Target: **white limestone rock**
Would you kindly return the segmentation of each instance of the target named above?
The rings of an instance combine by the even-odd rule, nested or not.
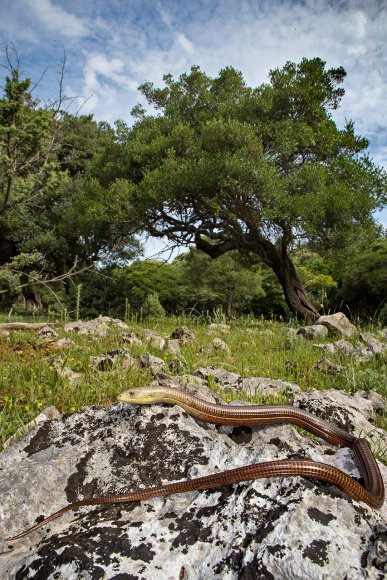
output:
[[[321,324],[317,324],[309,326],[301,327],[296,333],[303,336],[308,340],[312,340],[324,338],[329,335],[329,331],[327,327]]]
[[[148,369],[154,374],[166,367],[164,360],[158,357],[156,357],[150,354],[146,354],[141,356],[134,359],[134,363],[140,367]]]
[[[357,333],[357,329],[348,319],[343,313],[339,312],[334,314],[321,316],[315,323],[317,325],[322,325],[326,326],[331,333],[336,334],[340,336],[350,337]]]
[[[37,334],[38,338],[45,341],[51,341],[57,338],[58,338],[58,333],[51,327],[47,325],[40,329]]]
[[[375,418],[375,412],[372,402],[368,399],[361,397],[353,397],[335,389],[330,389],[322,391],[313,390],[297,395],[294,400],[294,405],[299,407],[332,422],[342,428],[348,431],[357,437],[367,437],[373,448],[378,450],[387,449],[387,433],[382,429],[376,428],[374,424]]]
[[[198,491],[127,504],[96,506],[68,513],[19,541],[0,541],[0,577],[5,580],[17,578],[141,578],[236,579],[259,578],[362,578],[381,580],[385,571],[383,552],[386,548],[385,512],[379,513],[365,505],[355,502],[333,486],[299,477],[284,477],[251,481],[207,491]],[[251,463],[288,458],[308,458],[349,468],[350,473],[358,475],[349,450],[337,450],[329,445],[303,437],[290,426],[217,427],[193,419],[177,406],[154,405],[141,407],[120,404],[107,408],[85,408],[82,413],[68,415],[56,421],[45,421],[0,455],[0,527],[2,537],[17,533],[70,502],[85,497],[115,494],[203,475]],[[387,470],[381,466],[384,478]]]
[[[74,332],[80,334],[103,336],[107,336],[111,327],[119,328],[126,331],[130,330],[129,326],[120,319],[116,319],[106,316],[99,316],[98,318],[84,322],[80,320],[73,322],[67,323],[63,329],[67,332]]]

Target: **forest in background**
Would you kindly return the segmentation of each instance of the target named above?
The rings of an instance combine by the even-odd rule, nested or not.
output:
[[[114,126],[94,120],[92,115],[72,115],[60,84],[58,98],[47,103],[37,99],[30,79],[21,78],[13,53],[6,51],[8,68],[0,101],[0,309],[6,313],[40,313],[87,318],[102,314],[142,317],[181,313],[196,315],[221,312],[227,317],[249,314],[286,319],[292,314],[313,320],[319,312],[343,311],[349,316],[387,324],[387,233],[373,220],[373,212],[386,204],[386,175],[367,155],[368,140],[356,135],[351,121],[339,130],[329,112],[337,108],[345,92],[341,86],[346,72],[341,68],[327,70],[321,59],[303,60],[298,65],[291,63],[270,72],[270,82],[254,89],[247,87],[238,71],[227,67],[212,80],[196,66],[177,80],[166,74],[161,90],[146,82],[140,89],[152,109],[149,115],[140,105],[132,111],[135,121],[131,128],[119,119]],[[172,246],[187,249],[171,262],[141,259],[143,235],[167,238]]]

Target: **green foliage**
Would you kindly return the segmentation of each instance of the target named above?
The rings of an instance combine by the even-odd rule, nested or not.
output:
[[[231,252],[213,260],[203,252],[194,250],[181,255],[174,263],[180,267],[187,290],[188,299],[185,308],[194,308],[202,311],[213,310],[220,305],[228,318],[235,314],[249,311],[252,298],[263,294],[261,286],[261,266],[243,257],[237,252]]]
[[[132,210],[151,235],[167,236],[173,241],[185,243],[191,241],[214,258],[236,248],[258,255],[275,273],[284,290],[288,306],[302,316],[314,314],[289,256],[296,239],[309,240],[317,248],[343,246],[357,229],[372,223],[371,212],[384,203],[387,187],[386,176],[363,154],[369,142],[355,134],[353,123],[347,122],[343,130],[335,125],[330,111],[337,108],[344,93],[341,85],[346,74],[342,68],[326,69],[323,61],[316,59],[302,59],[299,64],[287,63],[283,68],[271,71],[269,83],[253,89],[246,85],[241,74],[232,68],[223,69],[216,78],[210,78],[196,66],[176,80],[170,75],[165,75],[163,88],[155,88],[152,83],[146,83],[140,88],[150,104],[158,110],[158,116],[146,116],[142,110],[132,131],[128,132],[125,144],[127,164],[125,177],[133,184]],[[325,285],[333,281],[319,279]]]
[[[332,297],[332,301],[341,304],[343,309],[348,309],[353,315],[357,315],[363,318],[378,317],[379,313],[386,303],[387,297],[387,239],[382,237],[368,239],[365,244],[363,239],[354,248],[354,253],[342,267],[339,287]]]
[[[129,224],[127,217],[128,183],[116,181],[106,190],[93,175],[102,173],[99,163],[118,146],[114,130],[105,123],[96,123],[90,115],[75,117],[58,109],[45,107],[32,97],[30,79],[20,79],[18,69],[8,60],[11,69],[5,80],[4,93],[0,101],[0,297],[5,308],[23,293],[26,304],[34,308],[41,305],[41,286],[30,287],[29,282],[39,283],[51,278],[62,277],[74,269],[75,263],[79,269],[99,261],[114,261],[132,259],[139,250],[139,244],[133,238],[133,224]],[[26,262],[16,270],[14,262],[21,256],[31,256],[32,263]],[[61,292],[62,284],[54,284],[49,287],[56,293]],[[33,266],[39,254],[39,271]],[[49,307],[49,301],[45,300],[44,307]]]
[[[165,311],[159,300],[157,293],[150,293],[146,298],[143,304],[142,309],[142,314],[143,318],[147,318],[158,319],[165,316]]]

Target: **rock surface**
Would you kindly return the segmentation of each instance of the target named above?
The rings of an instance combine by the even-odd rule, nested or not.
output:
[[[380,450],[387,450],[387,433],[383,430],[374,426],[375,414],[374,406],[371,400],[364,397],[352,397],[342,392],[335,389],[330,389],[322,391],[314,390],[296,395],[294,401],[294,405],[298,406],[331,422],[348,431],[357,437],[367,437],[374,448]]]
[[[284,393],[293,395],[297,393],[301,393],[301,389],[297,384],[286,381],[272,379],[268,378],[258,377],[243,378],[239,374],[215,367],[211,366],[207,367],[199,367],[194,371],[194,375],[203,379],[208,380],[209,377],[213,377],[217,385],[224,391],[228,393],[232,391],[237,394],[243,391],[249,396],[254,396],[258,395],[265,396],[278,396]]]
[[[387,351],[387,343],[380,341],[375,337],[369,333],[363,333],[361,336],[362,341],[357,341],[353,344],[346,340],[342,339],[333,343],[315,344],[316,347],[320,348],[328,354],[335,355],[339,355],[344,358],[354,358],[361,362],[368,361],[376,355],[379,355]]]
[[[344,314],[340,312],[334,314],[322,316],[316,321],[315,325],[321,325],[326,326],[331,333],[336,334],[340,336],[344,336],[349,337],[353,336],[357,331],[356,327],[352,324]]]
[[[99,316],[98,318],[83,322],[84,321],[78,321],[67,323],[63,329],[67,332],[74,332],[80,334],[87,334],[101,336],[107,336],[111,327],[115,327],[127,331],[129,330],[129,326],[119,319],[114,319],[107,316]]]
[[[365,578],[381,580],[386,572],[386,508],[378,513],[367,506],[353,501],[333,486],[299,477],[285,477],[246,482],[209,491],[193,492],[127,504],[90,507],[64,516],[21,540],[0,543],[0,577],[5,580],[20,578],[148,579],[152,578],[223,579],[274,578]],[[356,476],[357,472],[349,449],[339,450],[318,440],[302,437],[292,426],[217,427],[194,420],[178,407],[162,405],[138,406],[119,404],[108,408],[85,408],[82,412],[41,423],[0,455],[1,536],[15,534],[70,502],[85,497],[114,494],[199,476],[250,463],[289,458],[308,458],[336,465]],[[197,378],[197,389],[205,390],[203,379]],[[364,412],[372,413],[366,403],[360,403]],[[385,479],[387,468],[380,466]],[[213,400],[213,394],[208,391],[207,397]]]
[[[329,331],[327,327],[321,324],[316,324],[314,325],[302,327],[298,330],[297,334],[299,334],[310,340],[314,340],[318,338],[324,338],[329,335]]]
[[[50,341],[55,339],[58,338],[58,334],[53,328],[48,325],[40,329],[37,334],[38,338],[39,338],[45,341]]]

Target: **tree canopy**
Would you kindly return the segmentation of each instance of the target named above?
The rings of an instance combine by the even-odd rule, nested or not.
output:
[[[150,307],[156,308],[156,298],[168,313],[197,308],[201,311],[221,306],[228,315],[247,310],[286,316],[289,308],[300,317],[315,318],[322,303],[340,307],[342,301],[357,312],[381,311],[386,300],[384,287],[385,241],[372,219],[372,213],[386,202],[387,177],[367,156],[367,140],[357,135],[351,120],[340,129],[331,117],[344,95],[344,68],[328,69],[318,57],[270,71],[268,82],[255,88],[247,86],[240,72],[228,66],[212,79],[197,67],[176,79],[167,74],[161,89],[148,82],[139,87],[153,109],[149,115],[141,106],[135,107],[133,128],[118,120],[113,127],[104,122],[96,123],[91,114],[75,116],[62,109],[63,95],[49,106],[36,99],[30,79],[22,79],[7,52],[9,68],[0,98],[0,297],[4,307],[11,307],[22,289],[26,305],[34,308],[42,303],[33,283],[53,289],[52,281],[63,284],[70,304],[69,280],[82,281],[85,312],[98,312],[101,307],[119,311],[127,304],[140,310],[149,296]],[[157,262],[136,263],[129,269],[125,268],[139,253],[138,233],[167,238],[173,244],[190,248],[190,252],[168,265]],[[76,278],[77,272],[94,265],[111,279],[109,283],[97,273]],[[287,304],[283,304],[275,277],[282,287]]]
[[[75,274],[74,263],[78,270],[102,260],[132,257],[138,250],[138,245],[125,227],[118,224],[121,208],[120,196],[114,193],[118,183],[113,183],[108,191],[110,199],[106,198],[106,191],[95,177],[101,156],[115,147],[116,132],[105,123],[96,123],[91,116],[74,116],[62,111],[60,99],[54,106],[43,105],[33,95],[31,80],[20,78],[18,67],[8,58],[9,69],[0,103],[0,296],[8,306],[14,301],[18,288],[22,289],[27,306],[32,309],[41,306],[39,294],[33,287],[33,283],[43,283],[54,278],[62,282],[71,278],[66,273]]]
[[[371,224],[373,210],[382,206],[386,198],[386,176],[364,153],[368,145],[367,140],[356,135],[352,121],[347,121],[343,129],[338,128],[330,112],[338,107],[344,94],[342,83],[346,73],[342,67],[327,69],[322,59],[304,59],[298,64],[291,63],[270,72],[268,83],[254,88],[248,87],[240,73],[232,68],[223,69],[216,78],[210,78],[196,66],[176,80],[170,75],[164,76],[164,88],[157,88],[147,82],[139,88],[158,114],[147,115],[140,106],[133,111],[138,120],[125,141],[125,162],[121,176],[131,185],[128,189],[137,222],[153,236],[166,236],[177,244],[194,244],[213,258],[233,250],[242,250],[258,255],[275,273],[282,287],[290,309],[301,317],[317,317],[317,311],[308,299],[289,254],[297,244],[308,242],[316,248],[344,244],[349,233]]]

